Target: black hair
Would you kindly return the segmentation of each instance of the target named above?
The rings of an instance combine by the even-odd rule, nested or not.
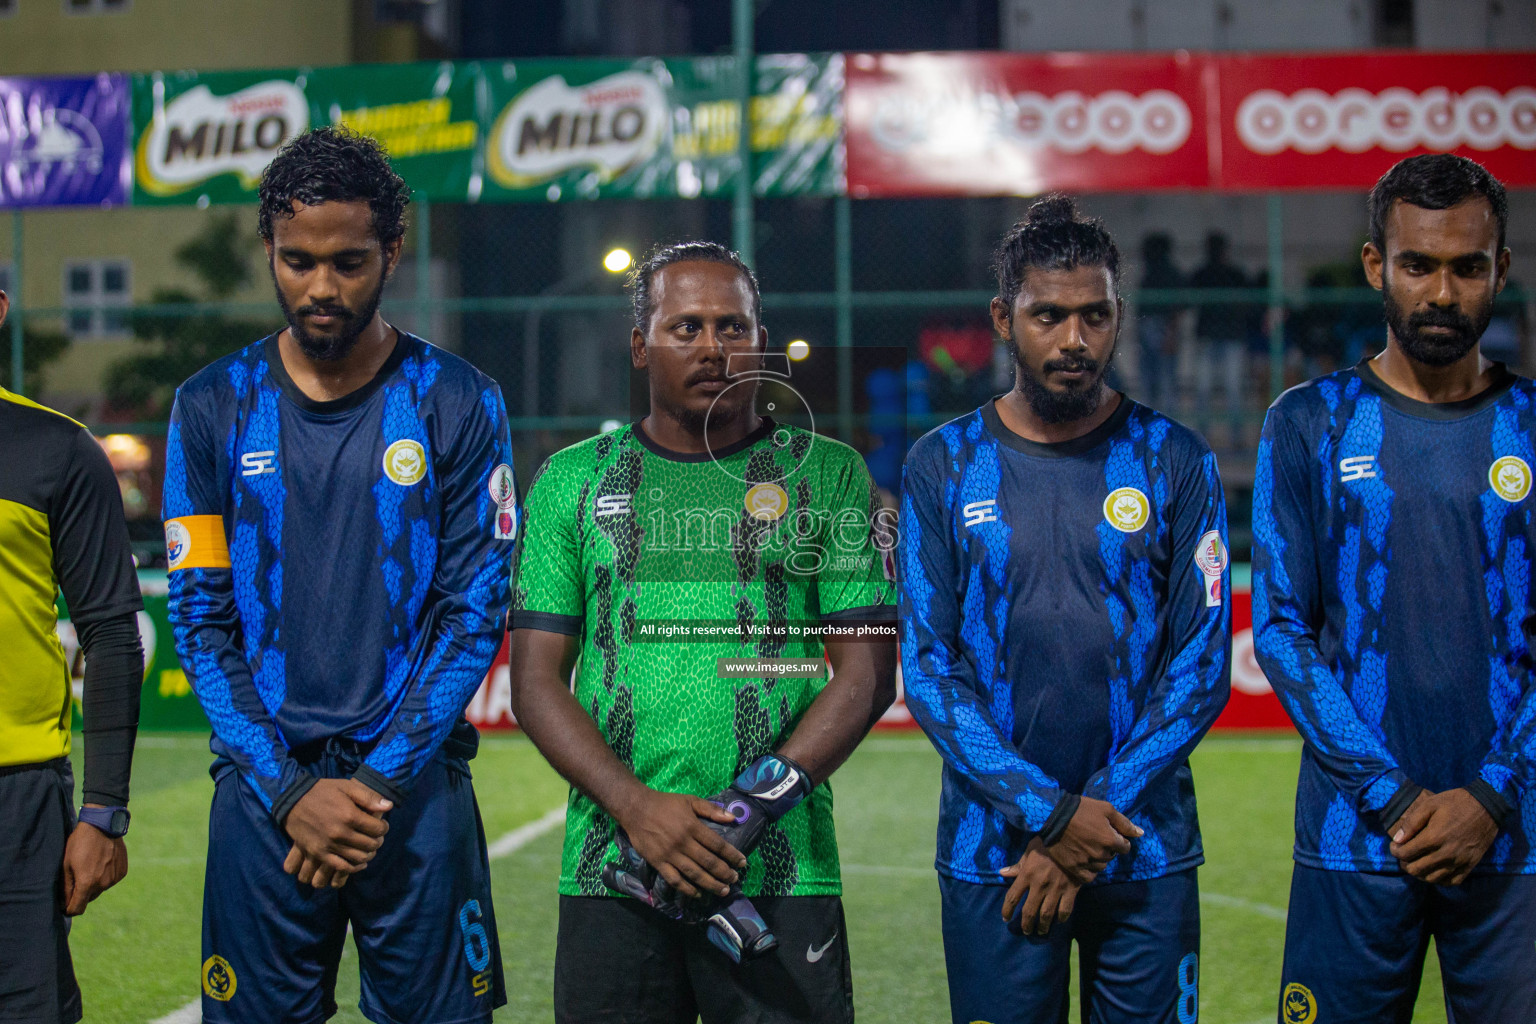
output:
[[[1118,298],[1120,256],[1118,248],[1100,218],[1081,218],[1072,198],[1059,193],[1053,193],[1036,200],[1030,207],[1025,218],[1011,227],[994,253],[992,267],[997,276],[998,296],[1010,309],[1022,287],[1025,272],[1031,267],[1070,270],[1085,266],[1104,266],[1110,273],[1113,287]]]
[[[1380,178],[1370,192],[1367,205],[1370,222],[1370,241],[1385,255],[1385,231],[1387,218],[1394,203],[1399,200],[1424,209],[1443,210],[1479,195],[1489,202],[1498,226],[1497,252],[1504,249],[1508,209],[1505,187],[1481,165],[1467,158],[1445,152],[1409,157],[1397,163]]]
[[[292,217],[294,200],[311,206],[327,202],[366,201],[371,209],[373,232],[385,248],[403,236],[406,230],[404,212],[410,196],[409,187],[390,165],[386,152],[375,140],[344,127],[330,126],[311,129],[288,142],[265,169],[259,185],[258,231],[263,240],[272,241],[274,218]]]
[[[644,260],[635,266],[628,277],[627,286],[631,293],[635,325],[644,335],[648,330],[649,322],[654,310],[652,287],[655,274],[666,266],[683,262],[707,262],[723,264],[734,268],[747,280],[752,296],[752,314],[757,326],[761,327],[761,300],[758,282],[753,272],[735,251],[717,243],[706,241],[685,241],[654,247]]]

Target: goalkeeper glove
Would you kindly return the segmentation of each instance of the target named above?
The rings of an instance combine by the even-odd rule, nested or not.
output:
[[[813,783],[805,770],[793,761],[778,754],[768,754],[759,758],[741,772],[731,786],[708,800],[730,812],[736,820],[728,825],[706,820],[705,824],[720,835],[743,855],[751,855],[769,826],[800,803],[812,791]]]
[[[683,898],[634,848],[621,828],[615,836],[622,860],[605,864],[602,879],[610,889],[633,897],[667,917],[688,924],[705,923],[707,939],[736,963],[765,955],[777,947],[777,940],[751,902],[741,892],[739,885],[734,885],[727,897]]]

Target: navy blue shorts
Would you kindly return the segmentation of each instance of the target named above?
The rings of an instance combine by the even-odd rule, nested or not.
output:
[[[1291,889],[1279,1012],[1281,1024],[1346,1024],[1350,1022],[1389,1024],[1411,1021],[1429,939],[1436,940],[1450,1023],[1536,1021],[1536,876],[1473,875],[1461,886],[1435,886],[1407,876],[1324,870],[1295,864]]]
[[[1000,915],[1006,888],[940,878],[943,935],[953,1020],[959,1024],[1064,1024],[1068,1021],[1071,944],[1078,944],[1080,988],[1086,1007],[1082,1019],[1093,1024],[1134,1021],[1191,1024],[1197,1020],[1200,922],[1196,870],[1192,868],[1163,878],[1089,886],[1080,891],[1071,918],[1053,925],[1046,936],[1015,934]]]
[[[492,905],[486,844],[466,762],[439,757],[422,772],[412,793],[388,815],[390,830],[376,858],[341,889],[312,889],[281,868],[291,844],[252,789],[231,766],[218,770],[211,814],[204,901],[202,952],[202,1015],[209,1024],[318,1024],[334,1013],[337,968],[349,923],[361,964],[361,1013],[379,1024],[454,1024],[490,1021],[493,1009],[506,1002],[500,953]],[[315,768],[333,778],[346,768],[327,756]]]

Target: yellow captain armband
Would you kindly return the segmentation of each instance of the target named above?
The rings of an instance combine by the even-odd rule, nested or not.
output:
[[[165,536],[169,571],[194,568],[229,568],[231,564],[222,517],[218,515],[195,515],[171,519],[165,522]]]

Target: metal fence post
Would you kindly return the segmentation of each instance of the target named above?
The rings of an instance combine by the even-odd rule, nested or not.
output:
[[[737,66],[737,97],[739,117],[737,150],[740,167],[733,199],[733,246],[746,264],[750,267],[755,263],[753,190],[754,184],[751,138],[750,108],[755,82],[754,34],[755,0],[733,0],[733,35],[734,53]]]
[[[1279,192],[1268,195],[1268,239],[1269,365],[1269,397],[1272,401],[1284,389],[1284,369],[1285,347],[1284,329],[1285,311],[1284,303],[1283,200]]]
[[[418,324],[416,325],[418,336],[429,337],[432,333],[430,321],[431,291],[431,204],[424,194],[418,196],[415,223],[416,274],[414,284]]]
[[[24,394],[24,337],[25,315],[23,295],[23,253],[24,241],[23,212],[18,208],[12,212],[12,271],[9,294],[11,304],[9,318],[11,329],[11,390],[18,395]]]
[[[853,444],[852,270],[851,207],[847,196],[839,196],[834,199],[835,233],[835,269],[836,343],[838,350],[838,429],[840,439],[849,444]]]

